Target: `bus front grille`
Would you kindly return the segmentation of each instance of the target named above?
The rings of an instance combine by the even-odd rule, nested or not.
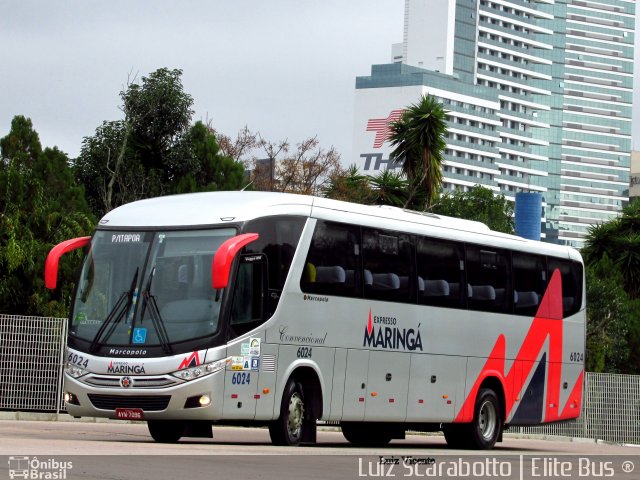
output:
[[[129,396],[113,395],[89,394],[89,399],[96,408],[104,410],[114,410],[117,408],[138,408],[147,411],[158,411],[165,410],[169,403],[171,397],[168,395],[159,396],[147,395],[135,395]]]
[[[151,377],[132,377],[132,388],[163,388],[172,386],[180,383],[170,376],[166,375],[167,376]],[[83,378],[84,383],[97,387],[120,388],[120,384],[121,376],[108,376],[90,375]]]

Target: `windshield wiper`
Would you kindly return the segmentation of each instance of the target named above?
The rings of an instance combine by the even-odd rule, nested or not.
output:
[[[155,328],[158,338],[165,353],[171,354],[173,350],[170,344],[166,328],[158,307],[155,296],[150,293],[152,281],[155,274],[156,268],[154,267],[151,271],[147,283],[143,292],[144,303],[140,317],[141,324],[144,319],[145,314],[148,306],[154,328]]]
[[[111,336],[122,319],[129,310],[133,301],[134,289],[136,288],[139,270],[138,266],[134,275],[130,288],[126,291],[122,292],[118,300],[100,327],[93,340],[88,351],[94,353],[98,350],[101,338],[108,326],[110,327],[103,341],[105,341]]]

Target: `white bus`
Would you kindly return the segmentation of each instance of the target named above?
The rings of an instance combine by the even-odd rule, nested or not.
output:
[[[364,206],[308,196],[251,192],[215,192],[163,197],[139,201],[114,209],[102,218],[93,236],[70,240],[51,249],[45,272],[47,287],[55,288],[59,256],[75,248],[87,246],[69,319],[65,382],[65,404],[70,415],[145,420],[155,441],[174,442],[185,436],[211,437],[213,424],[266,425],[275,444],[290,445],[315,442],[317,421],[339,422],[346,439],[357,445],[382,445],[405,436],[405,431],[443,431],[450,446],[491,449],[508,426],[561,421],[577,417],[581,412],[584,363],[585,297],[583,266],[580,255],[573,249],[497,233],[480,223],[387,207]]]

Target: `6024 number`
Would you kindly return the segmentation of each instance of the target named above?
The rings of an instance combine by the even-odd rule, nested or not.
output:
[[[308,347],[299,347],[297,351],[297,357],[300,358],[311,358],[312,356],[312,348]]]
[[[583,362],[584,360],[584,354],[580,352],[571,352],[569,358],[570,362]]]
[[[232,384],[236,385],[249,384],[250,384],[250,373],[244,372],[237,372],[232,374]]]

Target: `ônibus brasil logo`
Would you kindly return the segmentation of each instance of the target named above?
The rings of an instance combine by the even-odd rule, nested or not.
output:
[[[375,348],[380,348],[411,351],[418,350],[422,351],[423,349],[420,331],[419,332],[420,324],[416,330],[412,329],[402,329],[396,326],[397,322],[396,317],[385,317],[373,316],[370,309],[367,323],[364,334],[363,346],[367,346]]]

